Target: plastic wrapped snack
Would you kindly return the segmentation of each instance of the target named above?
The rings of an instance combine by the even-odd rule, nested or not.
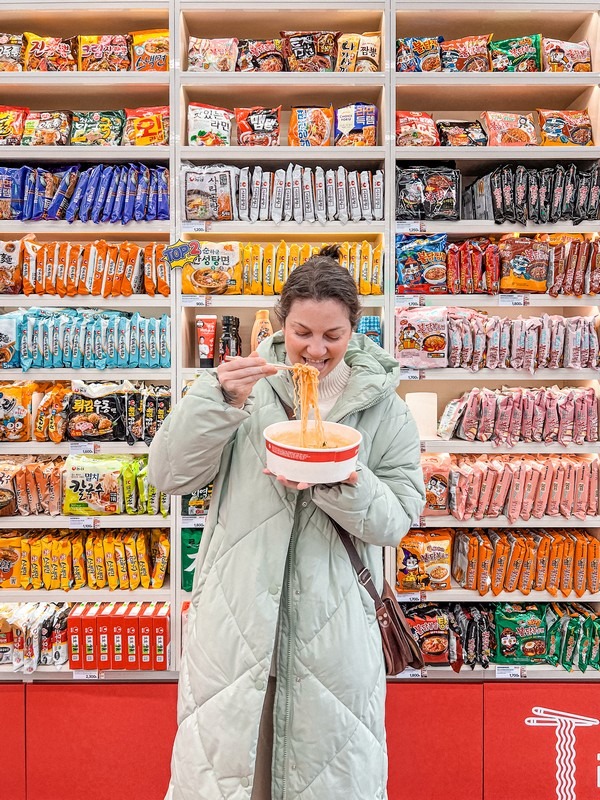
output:
[[[233,112],[227,109],[199,103],[190,103],[188,107],[188,144],[195,146],[229,146],[231,142],[231,121],[234,116]]]
[[[396,70],[400,72],[434,72],[443,70],[440,55],[440,43],[444,41],[442,37],[413,37],[397,40]]]
[[[76,71],[77,63],[73,51],[75,40],[56,37],[46,37],[27,32],[24,34],[26,41],[26,45],[24,61],[24,68],[28,71]]]
[[[292,109],[288,137],[289,146],[329,146],[331,142],[334,115],[332,107],[298,107]]]
[[[169,71],[169,31],[163,29],[134,32],[130,34],[132,41],[132,57],[131,70],[136,71]]]
[[[65,463],[63,513],[67,515],[91,516],[123,513],[123,490],[121,474],[127,457],[108,457],[70,456]]]
[[[287,62],[288,69],[293,72],[332,72],[336,63],[337,51],[337,43],[340,33],[327,31],[282,31],[280,34],[282,38],[284,56]]]
[[[542,145],[561,146],[594,146],[593,133],[591,120],[587,109],[581,111],[573,110],[558,111],[542,109],[538,109]]]
[[[538,141],[532,114],[517,114],[501,112],[486,112],[480,115],[488,131],[488,146],[522,146],[537,145]]]
[[[547,289],[547,280],[549,260],[549,247],[548,242],[534,241],[525,237],[506,239],[500,242],[499,247],[501,263],[500,291],[505,292],[533,292],[544,293]]]
[[[488,45],[492,37],[491,35],[469,36],[460,39],[441,41],[440,48],[442,70],[452,72],[475,71],[483,72],[490,71],[490,60],[488,50]]]
[[[397,308],[396,313],[396,339],[395,356],[402,367],[421,369],[444,368],[448,365],[447,351],[448,345],[448,329],[447,312],[445,308]]]
[[[283,54],[283,43],[280,38],[263,40],[253,39],[240,39],[238,43],[238,52],[236,70],[244,72],[249,71],[255,71],[276,72],[285,70],[285,58]]]
[[[359,102],[342,107],[335,110],[334,140],[334,146],[375,146],[377,142],[378,108],[372,104]]]
[[[576,43],[543,37],[542,44],[543,65],[545,71],[556,72],[592,72],[590,44],[586,41]]]
[[[0,106],[0,146],[13,145],[17,145],[21,144],[26,119],[30,111],[29,108],[10,106]]]
[[[535,72],[541,70],[541,35],[536,34],[529,36],[524,36],[502,40],[490,41],[489,48],[493,71],[504,72]]]
[[[115,35],[79,35],[78,40],[78,70],[83,71],[126,71],[130,69],[130,36],[117,34]]]
[[[358,50],[355,71],[358,72],[377,72],[380,68],[381,33],[377,32],[361,33]]]
[[[64,145],[68,144],[70,131],[70,113],[61,111],[34,111],[29,113],[25,122],[21,145],[41,146]]]
[[[188,44],[188,70],[192,72],[212,71],[227,72],[235,70],[238,54],[238,42],[237,38],[219,39],[206,39],[190,36]]]
[[[121,144],[125,115],[123,111],[99,111],[73,112],[70,144],[76,146],[94,145],[99,146],[117,146]]]
[[[256,107],[248,108],[236,108],[235,113],[237,129],[237,140],[239,146],[278,146],[280,135],[280,122],[281,106],[273,108]]]
[[[396,111],[396,146],[439,146],[440,140],[436,126],[432,117],[424,112]]]
[[[146,146],[151,145],[169,145],[169,106],[158,106],[156,107],[144,107],[133,109],[125,108],[125,126],[123,132],[122,145]]]
[[[439,142],[441,146],[486,146],[488,141],[484,130],[478,121],[461,121],[439,120],[436,124],[439,135]]]
[[[15,72],[23,70],[24,51],[25,43],[23,34],[5,33],[0,33],[0,72]]]
[[[417,293],[430,294],[447,292],[446,279],[446,256],[447,236],[443,234],[437,234],[425,237],[405,235],[396,236],[396,292],[400,294],[407,293]]]

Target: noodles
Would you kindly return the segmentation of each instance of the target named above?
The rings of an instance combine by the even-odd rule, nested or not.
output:
[[[305,447],[315,447],[322,448],[327,447],[324,429],[318,405],[318,391],[319,371],[310,365],[297,363],[293,367],[292,375],[294,387],[294,408],[295,412],[300,408],[301,429],[300,446]],[[314,428],[308,433],[308,417],[311,407],[314,411]]]

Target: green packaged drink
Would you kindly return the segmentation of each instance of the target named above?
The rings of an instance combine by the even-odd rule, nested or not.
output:
[[[202,534],[202,529],[195,529],[183,528],[181,532],[182,555],[181,558],[181,587],[183,591],[191,591],[193,586],[195,567],[195,563],[201,540]]]

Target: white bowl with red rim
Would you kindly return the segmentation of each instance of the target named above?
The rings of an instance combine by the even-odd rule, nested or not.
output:
[[[355,469],[362,436],[357,430],[343,424],[323,421],[326,438],[330,434],[345,442],[342,446],[327,448],[305,448],[295,445],[284,443],[278,440],[278,435],[294,433],[300,441],[301,423],[298,419],[272,424],[264,430],[266,445],[266,467],[274,474],[294,482],[319,483],[335,483],[345,481]],[[314,425],[314,421],[309,421],[309,431]]]

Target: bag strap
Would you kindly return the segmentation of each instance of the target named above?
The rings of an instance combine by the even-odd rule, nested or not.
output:
[[[384,605],[381,597],[377,591],[370,571],[363,563],[353,542],[347,531],[329,515],[327,515],[331,521],[340,538],[348,554],[351,563],[357,575],[359,583],[365,588],[373,600],[376,610]],[[279,399],[290,421],[296,419],[295,414],[292,408]]]

